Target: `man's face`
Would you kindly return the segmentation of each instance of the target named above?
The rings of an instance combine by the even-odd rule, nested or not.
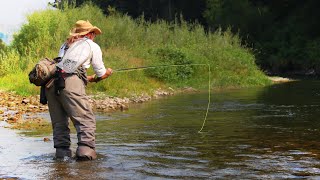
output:
[[[94,40],[94,39],[96,36],[97,35],[93,32],[89,33],[90,37],[88,37],[92,40]]]

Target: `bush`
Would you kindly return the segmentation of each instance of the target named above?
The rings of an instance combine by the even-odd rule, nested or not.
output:
[[[5,44],[2,40],[1,38],[0,40],[0,52],[7,50],[5,49],[7,48]]]
[[[158,68],[148,69],[147,74],[151,77],[153,77],[163,81],[169,82],[173,82],[178,81],[189,79],[192,75],[194,71],[192,66],[186,66],[192,64],[193,64],[193,60],[187,59],[185,53],[184,53],[179,49],[171,47],[167,47],[163,48],[159,48],[150,52],[156,56],[155,60],[158,62],[154,62],[155,66],[159,66]],[[175,65],[187,65],[185,66],[174,66]],[[166,67],[161,67],[161,66],[165,66]]]

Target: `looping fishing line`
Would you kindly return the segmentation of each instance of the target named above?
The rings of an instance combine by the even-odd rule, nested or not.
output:
[[[211,78],[210,80],[211,73],[210,64],[184,64],[180,65],[168,65],[150,66],[135,67],[131,68],[124,68],[115,70],[112,72],[125,72],[138,70],[151,69],[162,67],[171,67],[188,66],[208,66],[208,102],[205,116],[203,122],[202,126],[198,132],[198,133],[202,133],[202,131],[205,125],[207,118],[210,106],[211,100],[211,86],[210,88],[211,82]]]

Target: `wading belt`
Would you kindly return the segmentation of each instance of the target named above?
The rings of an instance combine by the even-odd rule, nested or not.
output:
[[[86,70],[81,66],[73,73],[67,73],[62,70],[61,69],[57,67],[57,70],[54,77],[55,91],[56,95],[58,96],[60,95],[60,91],[64,89],[65,87],[65,80],[68,76],[69,77],[73,75],[76,75],[82,80],[85,85],[87,85],[88,81],[87,79]]]

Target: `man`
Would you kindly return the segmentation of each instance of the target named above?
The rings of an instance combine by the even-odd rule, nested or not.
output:
[[[91,160],[96,159],[97,156],[95,150],[95,138],[96,122],[85,91],[86,82],[97,82],[106,78],[112,74],[112,69],[110,68],[106,69],[102,59],[102,52],[98,44],[93,41],[96,35],[101,34],[101,30],[98,27],[94,26],[88,21],[79,20],[75,23],[74,28],[70,31],[70,35],[67,40],[60,49],[59,56],[61,60],[57,65],[57,71],[53,85],[45,90],[48,101],[49,110],[52,123],[53,132],[54,148],[56,148],[56,153],[55,157],[58,159],[66,157],[71,157],[72,153],[70,147],[71,142],[70,140],[69,117],[77,130],[78,146],[76,152],[76,156],[78,160]],[[89,76],[86,75],[86,71],[90,66],[91,64],[95,73],[96,74]]]

